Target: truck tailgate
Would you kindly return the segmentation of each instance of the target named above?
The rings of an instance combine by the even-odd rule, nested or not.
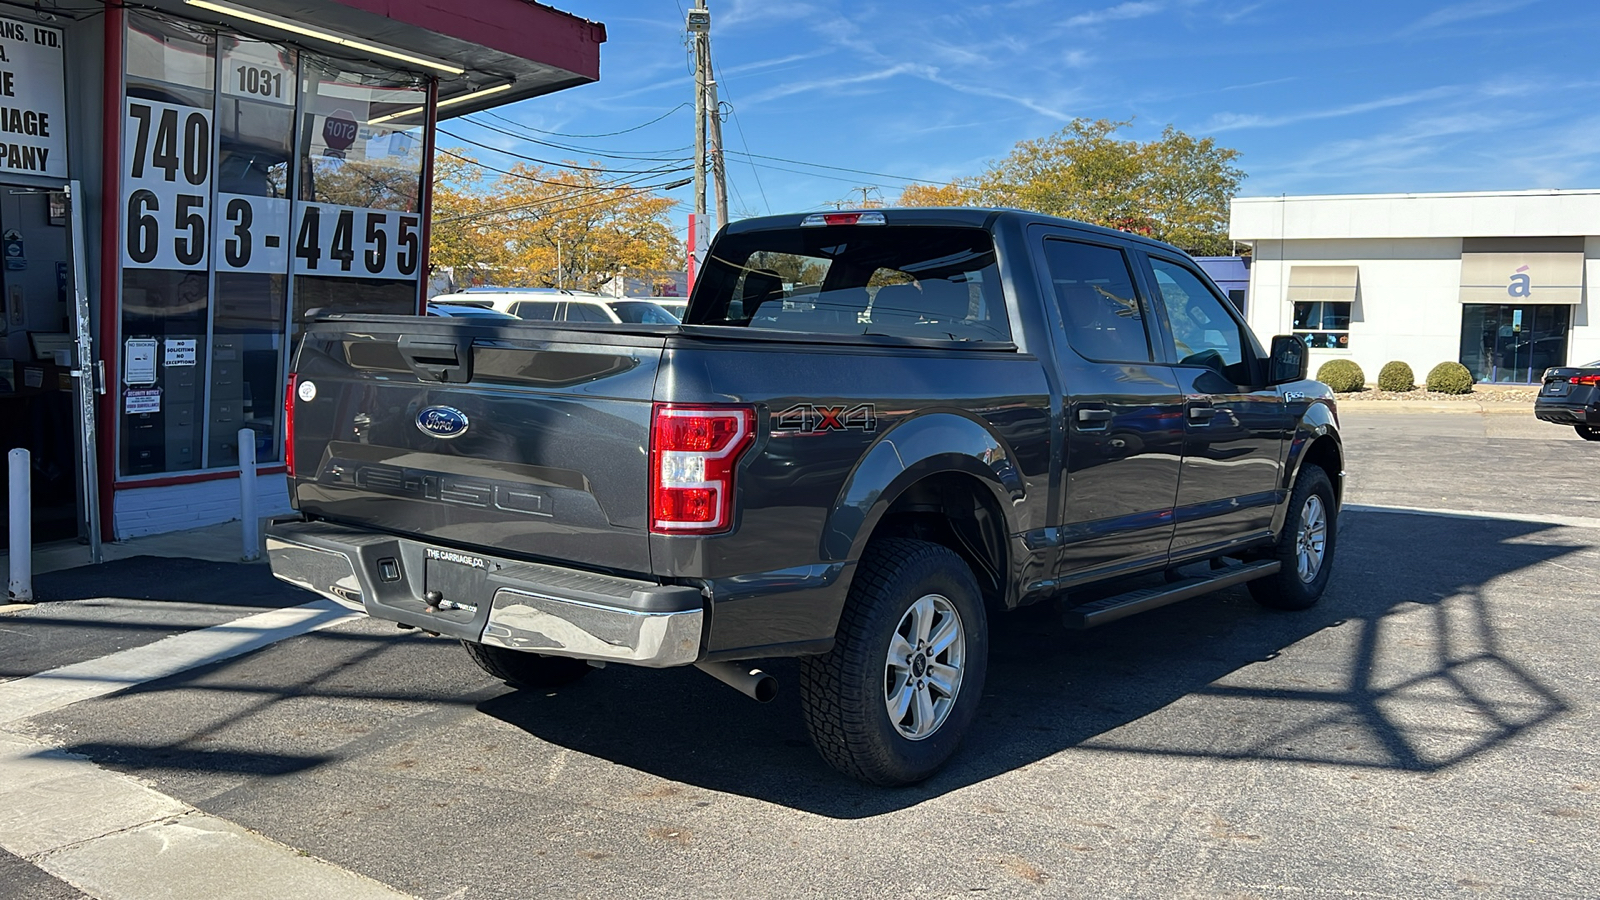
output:
[[[654,381],[670,326],[545,327],[432,317],[364,316],[314,323],[305,331],[292,384],[294,472],[290,494],[299,511],[318,517],[448,544],[626,573],[649,573],[647,457]]]

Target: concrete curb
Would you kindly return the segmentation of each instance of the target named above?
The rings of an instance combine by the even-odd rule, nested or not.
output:
[[[1341,400],[1336,403],[1340,412],[1352,411],[1367,412],[1394,412],[1475,413],[1493,415],[1523,415],[1534,421],[1532,404],[1471,400],[1467,401]]]

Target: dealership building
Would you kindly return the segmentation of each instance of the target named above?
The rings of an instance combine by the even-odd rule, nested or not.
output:
[[[143,0],[138,4],[84,2],[73,4],[0,4],[0,418],[4,447],[31,451],[34,540],[128,537],[238,518],[242,428],[260,466],[256,489],[265,513],[286,507],[282,444],[282,390],[298,325],[315,311],[419,312],[428,277],[431,162],[436,121],[598,80],[602,25],[524,0]]]
[[[1329,359],[1350,358],[1359,364],[1371,382],[1386,361],[1408,362],[1420,380],[1439,361],[1461,361],[1480,382],[1534,383],[1548,367],[1600,360],[1600,323],[1589,288],[1600,275],[1600,190],[1262,197],[1233,200],[1229,236],[1253,248],[1246,310],[1250,324],[1261,338],[1291,332],[1305,337],[1312,349],[1312,371]]]

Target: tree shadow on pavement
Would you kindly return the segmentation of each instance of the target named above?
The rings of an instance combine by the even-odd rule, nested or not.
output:
[[[1495,626],[1507,597],[1488,598],[1487,583],[1588,548],[1528,539],[1553,527],[1534,523],[1411,515],[1355,514],[1342,521],[1337,571],[1327,597],[1310,612],[1285,613],[1262,609],[1240,588],[1079,633],[1061,628],[1049,604],[991,618],[992,646],[986,693],[975,727],[950,765],[924,785],[888,790],[859,785],[829,769],[811,749],[800,716],[797,661],[775,660],[764,666],[781,680],[779,699],[759,705],[694,670],[649,671],[614,665],[561,692],[514,692],[482,702],[479,709],[546,741],[664,778],[837,818],[865,817],[902,809],[1070,750],[1302,762],[1414,771],[1438,771],[1486,752],[1570,709],[1568,703],[1506,652]]]

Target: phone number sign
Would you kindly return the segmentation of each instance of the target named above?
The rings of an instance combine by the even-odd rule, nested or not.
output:
[[[122,261],[124,267],[230,272],[279,273],[359,278],[416,279],[421,257],[421,218],[418,213],[355,207],[213,191],[213,117],[209,110],[129,97],[124,111]]]

